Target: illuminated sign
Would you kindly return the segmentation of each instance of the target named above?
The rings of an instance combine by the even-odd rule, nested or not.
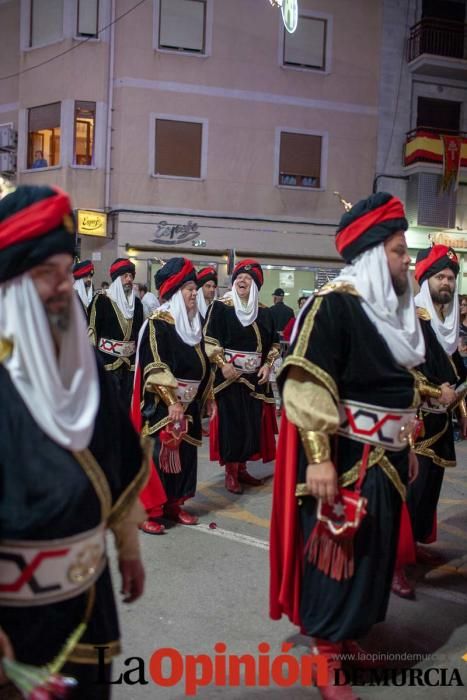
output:
[[[107,214],[94,211],[77,209],[77,231],[78,235],[85,235],[105,237],[107,233]]]

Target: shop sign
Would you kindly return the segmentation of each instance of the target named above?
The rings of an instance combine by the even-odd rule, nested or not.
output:
[[[94,211],[77,209],[77,231],[78,235],[85,235],[105,237],[107,233],[107,214]]]

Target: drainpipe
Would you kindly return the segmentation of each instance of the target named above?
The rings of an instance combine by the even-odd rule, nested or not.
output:
[[[110,208],[111,163],[112,137],[113,94],[114,70],[114,53],[115,31],[115,19],[116,15],[115,0],[111,0],[111,21],[109,43],[109,59],[108,82],[108,90],[107,103],[108,109],[107,118],[106,141],[105,183],[104,206],[106,213]]]
[[[373,182],[373,193],[376,193],[378,190],[378,180],[381,178],[396,179],[408,181],[409,180],[409,176],[401,176],[381,173],[376,175],[375,176]]]

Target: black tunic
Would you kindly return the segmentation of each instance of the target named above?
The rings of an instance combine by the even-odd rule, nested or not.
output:
[[[278,302],[269,308],[272,317],[277,331],[283,331],[290,319],[294,318],[294,313],[292,308],[284,304],[284,302]]]
[[[97,527],[102,520],[101,504],[107,487],[98,478],[95,486],[73,454],[60,446],[47,436],[37,424],[11,381],[9,373],[0,365],[0,433],[2,437],[0,444],[0,540],[50,540],[69,537]],[[110,489],[112,510],[106,522],[116,521],[133,501],[144,484],[147,474],[143,466],[139,439],[117,398],[107,373],[99,365],[100,405],[89,449],[105,475],[104,480]],[[0,606],[0,624],[11,639],[17,657],[20,661],[40,665],[51,661],[63,646],[68,637],[83,620],[88,594],[84,593],[61,602],[25,607]],[[113,654],[118,653],[119,626],[109,570],[107,566],[95,584],[96,598],[87,630],[71,656],[71,661],[98,663],[93,644],[109,644]]]
[[[97,293],[94,297],[88,310],[89,322],[89,331],[91,339],[98,349],[100,338],[121,341],[133,341],[135,345],[135,353],[128,357],[121,357],[97,350],[106,370],[112,372],[112,376],[122,400],[129,409],[131,399],[136,355],[136,345],[139,333],[144,319],[143,306],[139,297],[135,297],[135,304],[134,315],[132,319],[125,319],[116,303],[106,295]]]
[[[436,515],[436,510],[441,490],[445,467],[454,467],[456,463],[451,412],[433,413],[423,409],[423,404],[420,411],[424,426],[424,432],[416,442],[416,451],[419,461],[419,473],[417,479],[408,487],[407,504],[411,518],[415,541],[428,543],[433,540],[432,536]],[[421,317],[420,321],[425,340],[426,350],[425,363],[418,368],[429,382],[438,385],[447,382],[451,385],[456,385],[459,381],[459,375],[453,361],[446,353],[439,342],[429,320]]]
[[[366,634],[375,623],[385,619],[395,559],[401,503],[408,477],[408,449],[389,451],[373,446],[369,457],[377,462],[368,468],[361,493],[368,499],[367,514],[355,537],[354,544],[355,573],[351,578],[339,581],[329,578],[304,557],[304,566],[300,613],[303,627],[309,635],[334,641],[357,638]],[[344,285],[340,291],[316,296],[300,318],[300,331],[292,346],[279,377],[279,385],[284,386],[290,366],[299,367],[307,372],[311,381],[327,389],[336,402],[347,399],[390,409],[406,409],[413,406],[415,394],[415,376],[395,362],[387,344],[365,313],[358,296],[349,292],[349,285]],[[362,457],[363,444],[340,434],[331,440],[333,462],[337,469],[341,484],[349,488],[356,478],[346,480],[346,476]],[[316,500],[310,496],[302,499],[299,510],[304,543],[306,543],[315,524]],[[307,458],[300,442],[297,458],[297,483],[306,481]]]
[[[260,452],[261,422],[264,402],[274,404],[274,397],[269,383],[260,385],[257,372],[250,374],[244,374],[236,381],[225,380],[220,368],[215,370],[214,391],[218,407],[219,429],[219,451],[222,464],[229,462],[245,462],[253,457],[257,459]],[[224,349],[261,353],[261,365],[263,365],[274,343],[278,343],[278,338],[270,310],[260,304],[256,321],[245,328],[238,319],[232,301],[228,300],[215,300],[210,306],[204,329],[206,341]]]
[[[191,346],[185,343],[176,331],[173,317],[168,312],[156,310],[150,317],[142,336],[139,348],[139,361],[142,373],[141,392],[143,423],[143,433],[154,437],[154,461],[167,496],[168,503],[182,502],[195,495],[197,479],[197,448],[202,443],[201,420],[201,410],[207,398],[210,376],[210,368],[203,341],[199,345]],[[181,473],[167,473],[161,469],[159,457],[161,447],[160,432],[170,421],[166,404],[155,393],[145,390],[146,381],[153,370],[169,371],[177,380],[191,380],[200,382],[196,395],[185,408],[185,415],[188,419],[188,433],[184,438],[179,448],[180,460],[182,468]]]

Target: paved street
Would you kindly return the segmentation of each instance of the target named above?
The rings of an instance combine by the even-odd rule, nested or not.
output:
[[[223,489],[223,473],[216,464],[209,463],[206,440],[200,454],[199,491],[190,508],[202,516],[198,527],[175,527],[162,536],[141,536],[147,575],[146,593],[143,600],[121,610],[125,653],[115,663],[114,677],[135,666],[134,662],[125,667],[122,663],[126,657],[139,656],[145,660],[148,685],[114,685],[114,700],[142,700],[148,698],[169,698],[173,700],[186,697],[184,681],[171,688],[159,688],[149,679],[148,664],[153,651],[165,647],[177,649],[182,656],[204,654],[215,656],[214,645],[221,641],[227,645],[226,654],[251,654],[258,660],[258,643],[269,643],[271,660],[281,652],[281,643],[289,639],[294,645],[291,653],[299,657],[307,651],[306,642],[287,620],[272,622],[268,616],[268,528],[271,502],[272,478],[262,488],[248,489],[242,497],[230,494]],[[446,668],[448,682],[455,667],[467,686],[467,662],[461,659],[467,651],[467,443],[457,443],[459,466],[446,473],[440,505],[439,539],[435,548],[447,556],[444,565],[431,571],[424,567],[417,567],[410,573],[417,581],[417,601],[406,601],[392,596],[387,621],[375,628],[364,646],[392,654],[407,652],[435,656],[416,662],[417,669]],[[231,699],[288,698],[295,700],[319,697],[318,690],[300,686],[284,689],[272,683],[269,687],[217,687],[213,684],[199,689],[197,697],[207,699],[222,697]],[[466,698],[465,688],[453,687],[362,687],[358,689],[362,700],[398,698]],[[271,476],[273,465],[252,465],[254,475]],[[210,529],[209,523],[216,523],[217,529]],[[170,664],[164,667],[164,673],[169,673]],[[441,676],[432,675],[432,682]]]

